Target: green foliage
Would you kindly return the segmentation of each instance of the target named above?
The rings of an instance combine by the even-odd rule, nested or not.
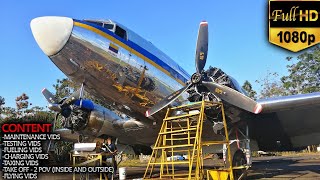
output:
[[[294,58],[290,57],[287,57],[287,61],[293,63],[289,65],[287,65],[287,67],[289,74],[288,76],[283,76],[281,79],[283,86],[288,94],[302,94],[315,92],[319,92],[320,90],[320,48],[319,46],[314,48],[299,55],[296,60],[291,60]]]
[[[8,116],[1,121],[0,124],[6,123],[10,123],[27,122],[37,122],[46,123],[50,123],[52,122],[54,118],[54,114],[50,112],[44,111],[41,111],[37,112],[32,115],[21,116],[17,116],[16,113],[12,112],[10,112],[11,114],[12,115]],[[14,108],[12,108],[6,107],[9,109],[15,111]]]
[[[34,112],[39,112],[44,110],[44,108],[43,107],[35,106],[31,108],[31,111]]]
[[[278,73],[273,72],[275,73],[268,72],[267,76],[264,78],[260,80],[256,80],[257,83],[260,84],[261,88],[261,90],[259,94],[259,99],[267,98],[272,97],[284,96],[287,95],[287,94],[284,87],[281,81],[280,82],[278,77],[279,77]]]
[[[3,110],[3,105],[5,105],[5,100],[1,95],[0,97],[0,115],[2,114]],[[1,116],[0,117],[1,119]]]
[[[286,60],[292,64],[287,65],[288,75],[280,78],[277,73],[269,73],[265,78],[261,80],[256,82],[260,84],[261,88],[262,88],[259,97],[261,98],[281,96],[287,95],[302,94],[316,92],[320,92],[320,46],[311,49],[301,54],[294,59],[293,57],[287,57]]]
[[[3,107],[3,109],[2,114],[5,115],[6,118],[15,118],[17,115],[15,108],[7,107]]]
[[[57,79],[57,83],[52,86],[56,89],[55,96],[59,101],[66,97],[70,96],[74,91],[80,88],[80,84],[76,84],[69,79],[68,78],[65,78],[61,79]],[[84,93],[83,98],[92,100],[94,102],[97,104],[102,105],[102,106],[112,108],[107,104],[105,103],[104,99],[98,98],[86,92],[86,88],[84,88]]]
[[[252,89],[252,86],[250,82],[246,80],[243,85],[242,88],[247,92],[249,97],[255,100],[256,98],[257,92]]]
[[[16,106],[18,111],[20,110],[27,109],[29,105],[28,98],[29,100],[29,95],[28,97],[25,93],[21,93],[23,94],[19,96],[15,99],[16,103]]]
[[[5,104],[5,97],[4,99],[1,95],[0,98],[0,106],[6,105]]]
[[[60,100],[71,95],[75,90],[77,88],[75,84],[70,80],[68,78],[64,78],[62,79],[57,79],[57,83],[52,86],[56,89],[55,96],[58,100]]]
[[[43,107],[35,106],[30,109],[28,109],[29,105],[29,101],[28,103],[29,97],[25,93],[21,93],[23,94],[19,96],[15,99],[16,103],[16,108],[6,107],[4,107],[0,106],[2,116],[0,116],[1,120],[1,123],[6,122],[46,122],[51,123],[54,118],[54,117],[53,113],[46,111],[45,112]],[[4,100],[5,99],[0,96],[0,104],[4,105]]]

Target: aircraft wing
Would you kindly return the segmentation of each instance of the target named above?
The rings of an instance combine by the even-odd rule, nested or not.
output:
[[[279,97],[259,100],[257,102],[262,105],[262,111],[263,113],[268,112],[277,112],[285,110],[291,110],[289,109],[295,110],[293,109],[299,108],[312,107],[316,105],[320,105],[320,92],[315,92],[317,93],[303,94],[295,95]]]
[[[279,150],[292,149],[316,144],[320,144],[320,92],[315,93],[295,95],[264,99],[258,100],[257,102],[262,105],[262,110],[260,114],[254,116],[251,122],[253,126],[252,130],[253,132],[253,138],[257,140],[260,148],[268,150]]]

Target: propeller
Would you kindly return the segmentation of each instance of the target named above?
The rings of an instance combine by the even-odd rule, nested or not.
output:
[[[55,111],[56,113],[54,121],[52,122],[53,126],[52,130],[54,131],[55,129],[56,122],[58,118],[59,114],[60,114],[66,118],[70,116],[71,112],[71,110],[70,105],[74,103],[78,100],[80,100],[80,107],[82,107],[82,99],[84,91],[84,85],[82,82],[81,88],[76,91],[67,98],[60,102],[59,102],[51,92],[45,88],[42,91],[43,96],[45,97],[49,104],[48,107],[51,110]],[[48,147],[48,151],[50,150],[52,142],[50,139]]]
[[[82,99],[84,91],[84,84],[82,84],[80,89],[79,89],[72,94],[61,102],[58,101],[52,93],[45,88],[42,91],[43,96],[45,97],[49,104],[48,107],[49,109],[59,113],[62,113],[63,115],[63,111],[69,109],[69,106],[74,103],[78,100],[80,100],[80,108],[82,105]]]
[[[77,100],[82,99],[82,95],[81,97],[82,92],[82,88],[80,89],[79,89],[72,94],[61,103],[61,107],[65,107],[70,105],[72,104]]]
[[[58,103],[57,99],[55,97],[50,91],[45,88],[42,90],[42,93],[48,102],[54,104]]]
[[[203,70],[206,64],[207,55],[208,51],[208,22],[204,21],[200,23],[196,48],[195,64],[196,68],[196,73],[193,74],[190,81],[186,86],[175,92],[166,97],[145,112],[146,117],[151,116],[164,108],[176,100],[179,96],[185,92],[190,88],[194,86],[197,87],[200,85],[206,87],[207,91],[212,93],[217,97],[233,105],[250,112],[257,114],[261,112],[262,106],[253,100],[237,91],[227,86],[213,82],[206,81],[205,74]]]
[[[221,99],[233,105],[250,112],[257,114],[261,112],[262,108],[262,106],[261,105],[250,98],[239,92],[229,87],[213,82],[205,82],[205,81],[201,83],[208,88],[210,92],[214,94]]]
[[[208,23],[204,21],[200,23],[200,27],[198,32],[198,36],[196,48],[196,53],[195,62],[197,74],[202,72],[204,67],[205,67],[207,57],[208,47]]]
[[[145,116],[148,117],[156,113],[173,102],[175,100],[191,86],[193,84],[190,84],[186,86],[177,91],[176,91],[173,93],[166,97],[162,100],[153,106],[153,107],[146,111]]]

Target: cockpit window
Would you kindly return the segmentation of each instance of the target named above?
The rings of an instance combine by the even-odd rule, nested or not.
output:
[[[95,24],[102,27],[103,25],[103,23],[99,22],[94,22],[94,24]]]
[[[84,20],[86,21],[94,24],[99,26],[103,27],[103,23],[101,22],[99,22],[91,20]]]
[[[104,28],[105,28],[112,31],[114,26],[113,24],[104,24]]]
[[[118,26],[116,26],[115,34],[122,38],[126,40],[127,38],[126,31],[120,27]]]

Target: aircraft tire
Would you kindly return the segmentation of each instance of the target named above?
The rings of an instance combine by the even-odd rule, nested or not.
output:
[[[242,150],[239,149],[234,153],[232,163],[233,167],[241,166],[246,164],[246,159],[245,155]],[[246,169],[238,169],[240,170],[235,170],[233,171],[234,177],[234,179],[239,179],[239,177],[243,174],[244,174],[241,179],[243,180],[246,179],[247,174]]]

